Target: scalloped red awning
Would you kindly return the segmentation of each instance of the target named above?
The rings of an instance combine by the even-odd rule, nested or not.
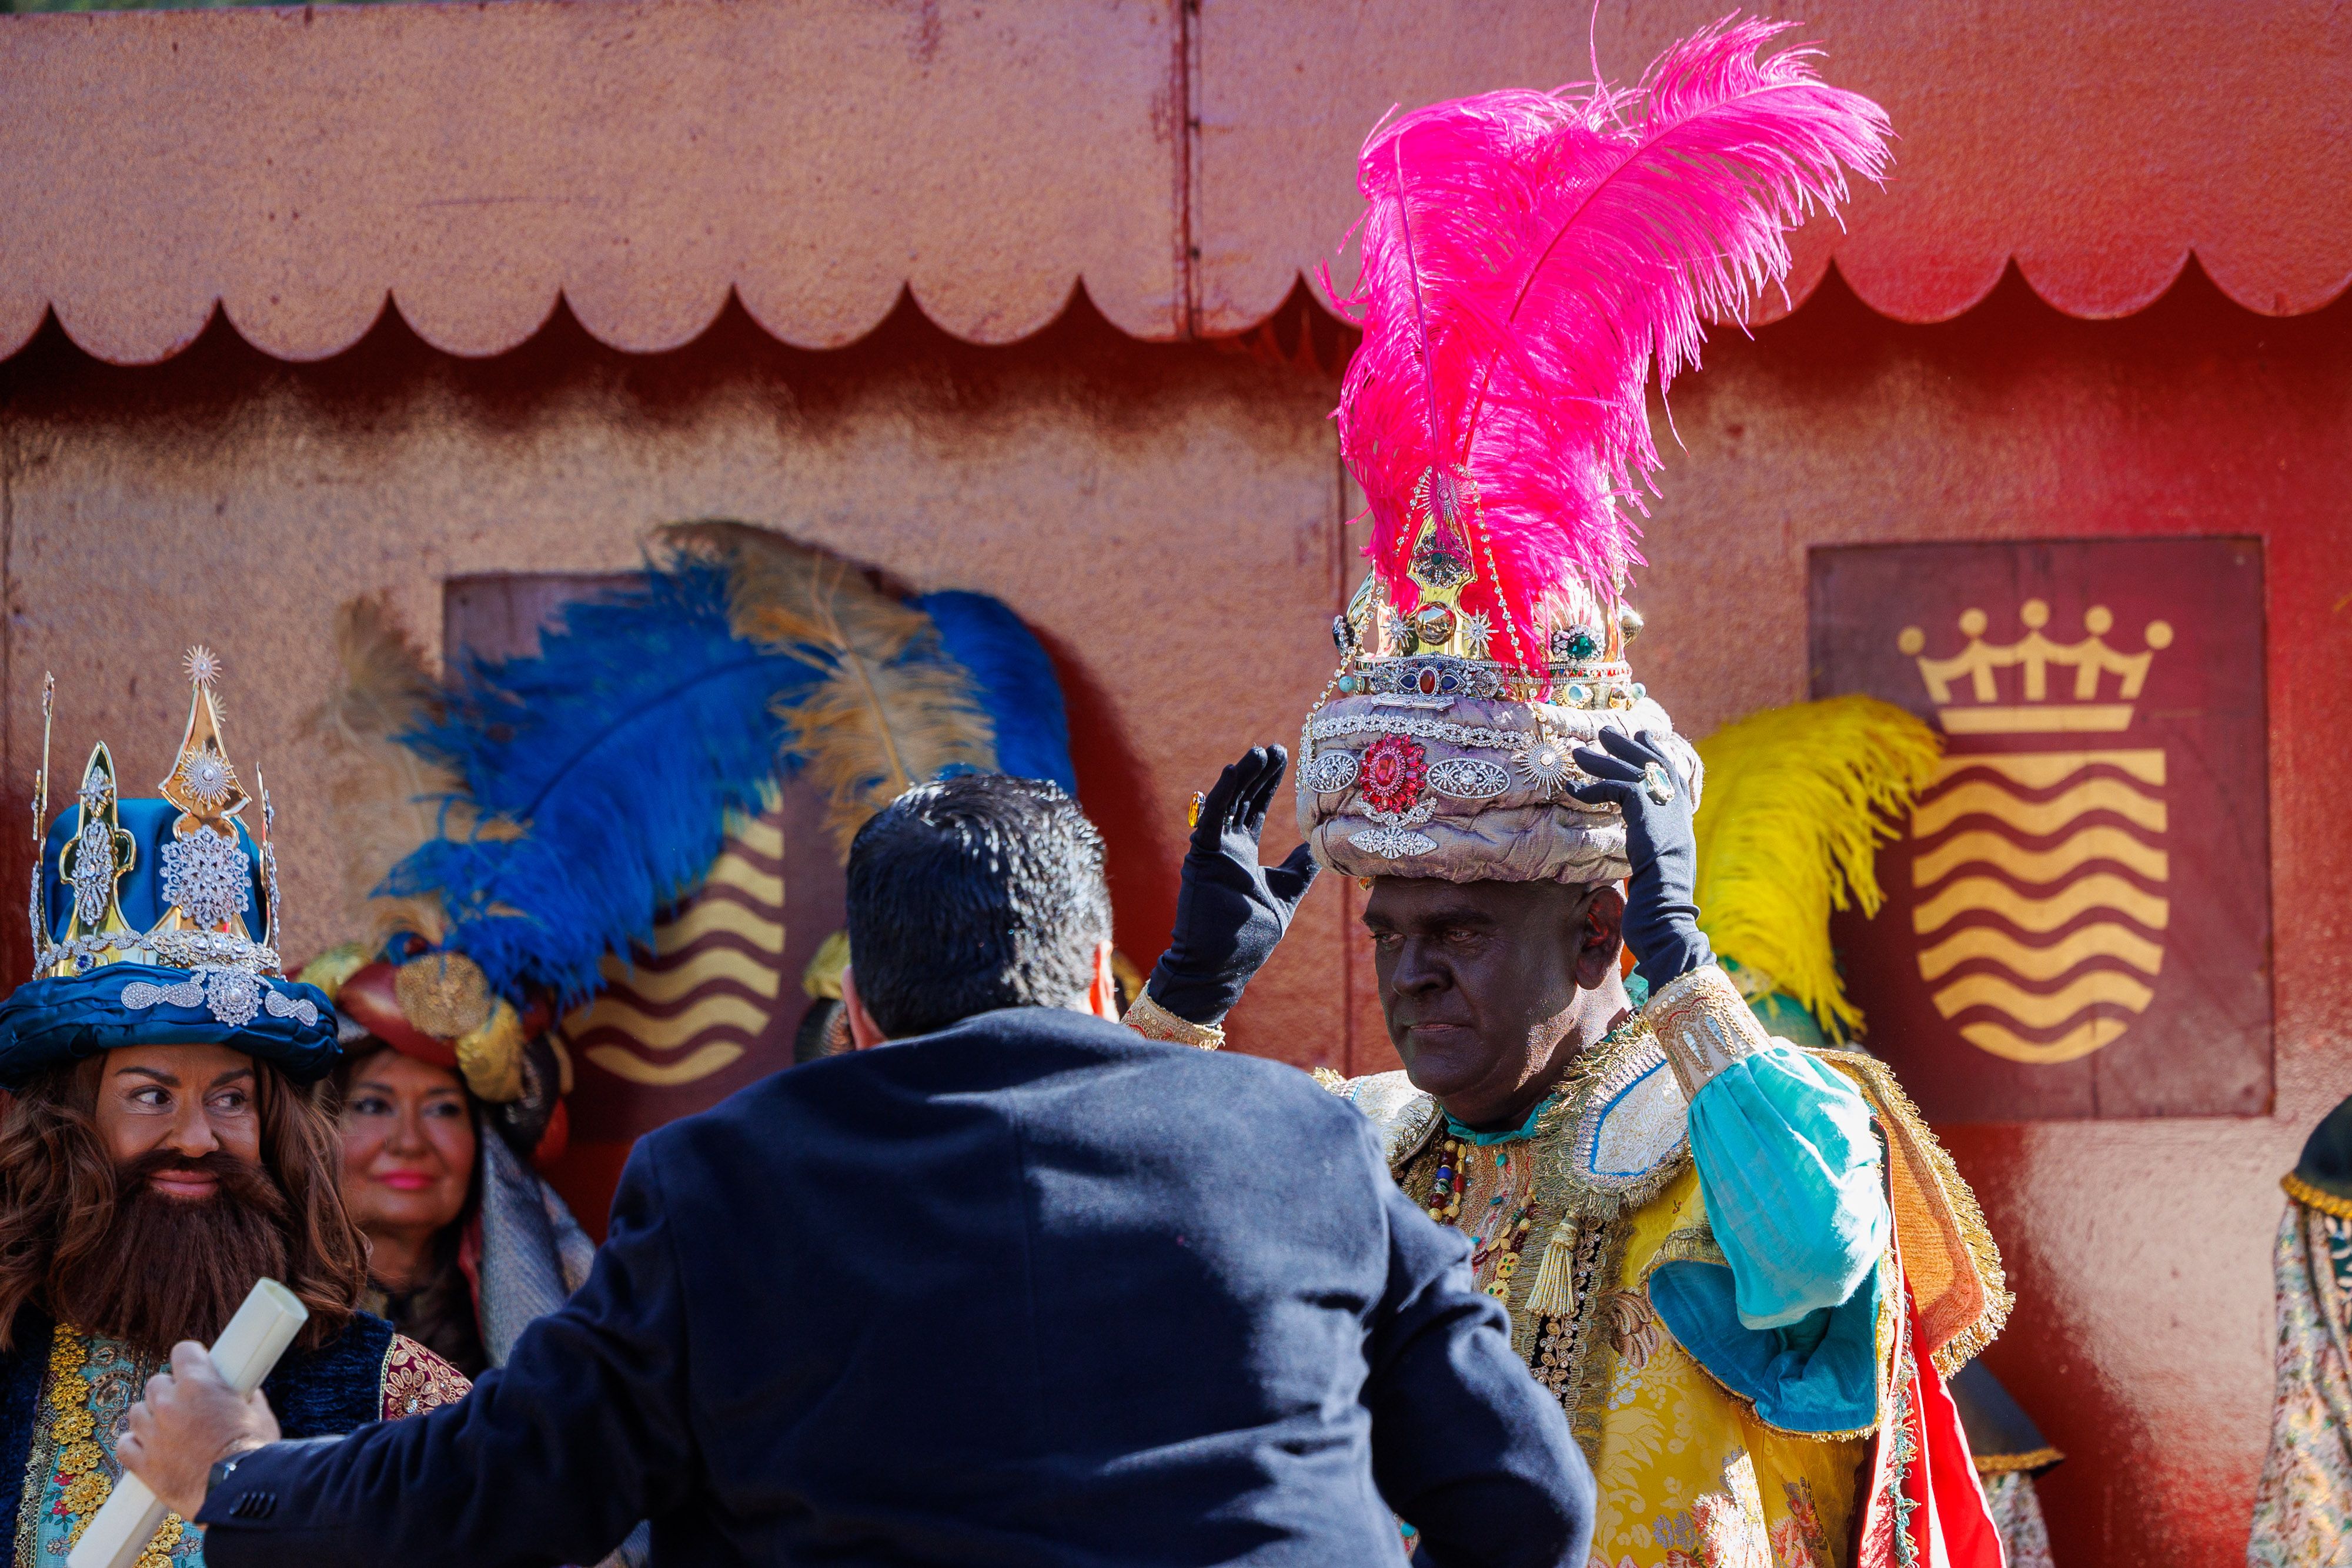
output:
[[[837,346],[869,331],[907,291],[941,329],[969,341],[1011,341],[1052,320],[1079,286],[1122,331],[1156,340],[1248,330],[1317,270],[1354,216],[1353,151],[1390,104],[1590,75],[1591,47],[1622,78],[1724,0],[1608,5],[1591,41],[1577,6],[1435,0],[1042,0],[880,6],[865,0],[510,0],[499,4],[0,16],[0,356],[21,348],[50,308],[81,348],[112,363],[154,362],[188,345],[219,306],[247,340],[286,360],[336,354],[393,307],[424,340],[455,355],[493,355],[529,339],[563,298],[593,336],[622,350],[656,351],[697,337],[734,293],[770,332],[799,346]],[[1865,302],[1906,321],[1948,319],[1982,298],[2012,259],[2042,298],[2077,317],[2127,315],[2163,293],[2192,254],[2231,298],[2265,314],[2314,310],[2352,282],[2352,24],[2330,0],[2095,0],[2065,9],[2032,0],[1813,0],[1801,36],[1824,44],[1831,78],[1880,97],[1902,137],[1890,188],[1860,195],[1843,231],[1818,222],[1801,239],[1797,299],[1835,262]]]

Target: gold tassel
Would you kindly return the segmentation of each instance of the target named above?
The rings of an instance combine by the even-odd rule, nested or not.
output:
[[[1578,1234],[1573,1222],[1564,1221],[1554,1228],[1547,1242],[1534,1286],[1526,1301],[1526,1311],[1539,1319],[1567,1316],[1575,1309],[1573,1272]]]

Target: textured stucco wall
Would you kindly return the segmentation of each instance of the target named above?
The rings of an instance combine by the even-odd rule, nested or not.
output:
[[[1147,961],[1165,936],[1185,796],[1248,741],[1289,738],[1329,668],[1326,624],[1346,569],[1333,526],[1344,508],[1326,413],[1336,378],[1210,347],[1152,348],[1118,338],[1083,308],[1032,341],[996,350],[961,347],[903,312],[873,339],[829,356],[784,350],[734,315],[688,350],[636,360],[599,348],[566,322],[500,360],[448,361],[392,326],[321,366],[276,365],[217,331],[183,358],[144,371],[97,367],[50,334],[0,369],[0,566],[7,577],[5,779],[19,810],[37,752],[39,671],[60,675],[58,755],[69,766],[102,734],[134,780],[161,774],[185,707],[177,652],[202,638],[226,653],[232,755],[265,763],[282,800],[295,952],[324,942],[331,867],[299,717],[326,688],[330,611],[347,593],[391,587],[421,635],[438,637],[440,580],[459,573],[622,568],[646,526],[677,516],[727,513],[792,528],[925,586],[976,587],[1004,596],[1050,640],[1070,680],[1083,785],[1112,839],[1122,944]],[[1653,627],[1635,650],[1644,677],[1691,732],[1805,693],[1805,548],[1815,543],[2179,532],[2260,533],[2267,542],[2278,1097],[2269,1118],[1950,1129],[2008,1253],[2021,1306],[1990,1359],[2072,1459],[2042,1483],[2062,1563],[2210,1564],[2240,1552],[2269,1400],[2267,1251],[2285,1169],[2305,1128],[2352,1084],[2344,946],[2352,854],[2332,790],[2352,759],[2352,304],[2284,321],[2249,316],[2193,277],[2151,311],[2115,323],[2069,321],[2011,286],[1951,324],[1906,327],[1869,314],[1837,285],[1751,341],[1726,334],[1674,400],[1676,432],[1638,599]],[[1244,1048],[1363,1071],[1384,1065],[1347,886],[1327,882],[1234,1026]]]
[[[1241,352],[1137,345],[1083,310],[1030,344],[982,350],[947,340],[909,310],[852,350],[799,353],[776,344],[736,314],[689,350],[649,360],[594,346],[568,322],[495,361],[457,361],[425,350],[394,323],[333,361],[282,365],[216,329],[186,356],[149,371],[116,371],[75,354],[55,336],[0,368],[11,680],[4,728],[7,779],[28,789],[39,746],[39,676],[59,676],[57,757],[77,768],[93,738],[113,747],[129,779],[160,779],[176,745],[186,694],[177,671],[180,649],[208,641],[227,661],[225,688],[232,759],[265,767],[280,806],[289,953],[337,940],[318,757],[299,721],[329,689],[331,615],[341,599],[390,589],[416,635],[436,647],[442,628],[442,583],[482,573],[625,569],[649,528],[671,518],[734,516],[775,527],[894,573],[917,590],[960,587],[999,594],[1030,622],[1064,664],[1080,737],[1080,775],[1114,840],[1121,942],[1149,960],[1165,940],[1185,799],[1243,745],[1296,734],[1298,696],[1328,674],[1328,608],[1337,595],[1339,474],[1324,415],[1333,379]],[[1316,1009],[1308,995],[1318,967],[1328,967],[1337,902],[1312,915],[1301,947],[1321,947],[1273,977],[1258,1009],[1269,1018]],[[1284,1055],[1344,1065],[1344,1042],[1312,1027],[1282,1030]]]

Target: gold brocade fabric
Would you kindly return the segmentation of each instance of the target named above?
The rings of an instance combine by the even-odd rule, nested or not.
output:
[[[1713,1381],[1666,1332],[1645,1293],[1650,1270],[1671,1259],[1717,1259],[1684,1133],[1683,1102],[1654,1040],[1643,1031],[1617,1040],[1579,1068],[1537,1120],[1532,1137],[1486,1145],[1450,1142],[1432,1103],[1392,1073],[1336,1086],[1381,1125],[1400,1186],[1428,1211],[1441,1166],[1458,1161],[1454,1223],[1471,1242],[1477,1285],[1505,1301],[1515,1349],[1561,1404],[1598,1480],[1594,1568],[1843,1568],[1867,1434],[1828,1440],[1777,1431]],[[1546,1318],[1528,1311],[1549,1243],[1570,1275],[1567,1311]],[[1509,1241],[1520,1213],[1531,1219],[1514,1263]]]
[[[48,1568],[60,1564],[110,1493],[121,1471],[113,1453],[125,1414],[142,1395],[146,1380],[165,1367],[163,1357],[141,1357],[118,1342],[81,1333],[61,1323],[55,1327],[19,1507],[13,1560],[20,1568]],[[170,1514],[137,1560],[137,1568],[203,1568],[199,1532],[185,1528],[178,1514]]]
[[[143,1396],[145,1382],[167,1364],[162,1356],[141,1356],[121,1343],[59,1324],[54,1327],[20,1500],[11,1560],[16,1568],[59,1568],[121,1475],[113,1451],[129,1407]],[[394,1335],[387,1347],[378,1379],[379,1412],[383,1420],[418,1414],[460,1399],[471,1389],[467,1379],[433,1353],[404,1336]],[[170,1513],[137,1562],[136,1568],[204,1568],[202,1535]]]

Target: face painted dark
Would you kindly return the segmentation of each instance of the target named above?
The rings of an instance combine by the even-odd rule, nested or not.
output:
[[[1372,937],[1381,998],[1391,1039],[1415,1086],[1435,1096],[1455,1118],[1473,1127],[1492,1128],[1522,1121],[1586,1045],[1604,1033],[1625,1005],[1615,982],[1622,898],[1614,886],[1494,882],[1454,883],[1433,878],[1376,879],[1363,917]]]

